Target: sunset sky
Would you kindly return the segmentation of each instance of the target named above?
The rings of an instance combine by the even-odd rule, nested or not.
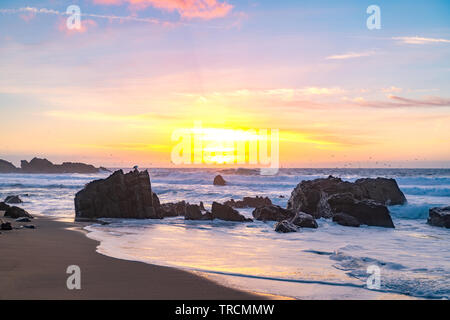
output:
[[[283,167],[450,167],[450,1],[360,1],[187,0],[47,0],[43,1],[1,0],[0,5],[0,158],[19,164],[19,160],[35,156],[46,157],[55,162],[78,161],[107,166],[171,166],[172,133],[179,128],[192,128],[195,121],[201,121],[204,128],[229,129],[280,129],[280,162]],[[66,26],[66,8],[73,4],[79,5],[83,15],[81,30],[69,30]],[[381,8],[381,30],[368,30],[366,8],[374,3]]]

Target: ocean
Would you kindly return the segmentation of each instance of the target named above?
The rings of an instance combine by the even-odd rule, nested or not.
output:
[[[93,224],[87,227],[88,237],[101,241],[97,249],[99,253],[118,258],[180,268],[197,273],[231,287],[271,295],[302,299],[379,299],[402,298],[450,299],[450,230],[426,225],[429,207],[450,205],[450,169],[281,169],[277,176],[260,176],[251,170],[225,171],[218,169],[150,169],[152,187],[163,203],[184,200],[197,205],[202,200],[208,210],[213,201],[223,202],[232,198],[237,200],[247,196],[268,196],[274,204],[285,207],[292,190],[299,182],[331,175],[350,181],[365,177],[382,177],[395,178],[408,200],[406,205],[389,207],[396,229],[363,226],[359,228],[342,227],[326,219],[318,219],[319,229],[302,229],[299,233],[281,234],[274,232],[274,222],[239,223],[220,221],[184,221],[183,217],[166,218],[162,220],[141,220],[107,219],[108,225]],[[8,195],[19,194],[24,202],[21,206],[32,214],[50,216],[62,219],[74,219],[74,194],[92,180],[108,177],[107,172],[93,175],[73,174],[0,174],[0,200]],[[367,287],[368,266],[378,266],[380,271],[380,289]],[[212,180],[219,171],[229,184],[223,187],[212,186]],[[237,209],[246,216],[251,217],[252,209]]]

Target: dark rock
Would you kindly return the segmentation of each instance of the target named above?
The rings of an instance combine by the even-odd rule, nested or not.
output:
[[[221,175],[217,175],[214,179],[213,184],[219,186],[224,186],[226,185],[226,181],[224,179]]]
[[[355,184],[361,187],[363,191],[363,197],[387,205],[401,205],[407,202],[406,198],[402,191],[399,188],[397,183],[395,179],[380,178],[372,179],[367,178],[365,179],[360,179],[356,180]]]
[[[104,167],[99,167],[99,169],[97,169],[101,172],[110,172],[112,171]]]
[[[31,219],[33,218],[28,212],[21,208],[15,206],[11,206],[6,209],[4,216],[7,217],[15,219],[23,217],[26,217]]]
[[[29,162],[23,159],[21,162],[21,171],[24,173],[82,173],[87,174],[96,173],[100,172],[100,169],[94,167],[94,166],[82,163],[78,163],[66,162],[60,165],[56,165],[46,159],[34,158]]]
[[[272,205],[272,204],[271,200],[267,197],[261,197],[258,196],[254,197],[245,197],[241,200],[236,201],[233,199],[230,200],[225,202],[224,204],[230,206],[234,208],[255,208]]]
[[[19,169],[17,168],[11,163],[7,161],[0,159],[0,173],[14,173],[19,171]]]
[[[329,208],[334,216],[335,214],[342,213],[352,216],[357,219],[360,224],[371,226],[377,226],[381,227],[394,228],[394,226],[389,211],[386,206],[383,205],[372,200],[357,200],[349,193],[342,194],[336,194],[331,196],[327,201]]]
[[[333,221],[339,224],[339,225],[351,227],[359,227],[360,225],[359,221],[355,218],[354,217],[347,214],[342,213],[338,213],[333,216]]]
[[[446,207],[442,207],[442,208],[437,207],[429,209],[429,216],[427,222],[429,224],[433,226],[441,227],[450,228],[450,206]]]
[[[0,202],[0,211],[6,211],[9,207],[10,209],[10,206],[4,202]]]
[[[271,206],[266,206],[258,208],[255,209],[252,213],[253,217],[257,220],[264,221],[277,221],[288,220],[292,219],[295,215],[295,212],[292,210],[282,208],[279,206],[273,205],[269,205]]]
[[[22,227],[29,229],[35,229],[35,226],[33,225],[25,225]]]
[[[162,210],[158,207],[159,203],[152,191],[148,171],[139,172],[138,169],[125,174],[122,170],[118,170],[105,179],[96,180],[87,184],[84,189],[78,192],[75,197],[75,205],[76,219],[81,218],[95,219],[98,218],[123,218],[146,219],[159,219],[163,217]]]
[[[189,203],[186,207],[185,221],[186,220],[212,220],[212,216],[211,213],[208,212],[204,214],[202,212],[200,206],[196,205],[191,205]]]
[[[184,200],[176,203],[166,203],[161,205],[164,217],[169,217],[184,216],[186,212],[186,206],[188,205]]]
[[[20,199],[20,197],[16,195],[12,195],[14,196],[7,196],[5,200],[4,201],[5,203],[14,204],[19,204],[24,202]]]
[[[213,202],[212,207],[212,216],[214,219],[218,219],[228,221],[236,221],[241,222],[248,221],[252,221],[252,219],[248,219],[246,218],[237,211],[229,206],[225,205],[215,202]]]
[[[31,222],[31,220],[27,217],[20,217],[22,218],[18,218],[14,221],[19,222]]]
[[[298,231],[298,227],[291,222],[287,220],[285,220],[278,222],[275,226],[275,231],[281,233],[285,233],[296,232]]]
[[[12,228],[11,223],[7,222],[3,223],[1,223],[0,226],[0,230],[6,230],[4,231],[12,230]]]
[[[318,225],[316,221],[313,216],[310,215],[302,212],[300,212],[295,214],[295,215],[290,222],[299,227],[312,228],[318,228]]]

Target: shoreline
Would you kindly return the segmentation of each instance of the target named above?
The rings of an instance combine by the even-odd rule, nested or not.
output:
[[[83,230],[85,223],[62,221],[47,217],[38,216],[29,223],[35,225],[37,229],[23,229],[0,232],[0,300],[17,299],[52,299],[61,300],[82,299],[165,300],[244,300],[267,299],[264,294],[246,292],[223,286],[204,277],[179,269],[114,258],[98,253],[96,249],[100,242],[86,236],[87,231]],[[81,290],[67,290],[66,282],[69,275],[66,271],[69,265],[79,265],[81,272]],[[9,218],[2,218],[16,226],[20,224]]]

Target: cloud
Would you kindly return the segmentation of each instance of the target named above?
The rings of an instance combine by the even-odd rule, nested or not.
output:
[[[387,88],[383,88],[380,90],[384,93],[395,93],[393,92],[398,93],[403,91],[403,89],[402,88],[394,87],[396,86],[392,86]]]
[[[353,100],[353,104],[354,103],[360,106],[376,108],[391,108],[414,107],[450,107],[450,99],[443,98],[439,97],[427,97],[420,99],[411,99],[393,95],[388,96],[389,101],[368,101],[360,97]]]
[[[414,36],[416,37],[392,37],[393,40],[396,40],[402,43],[407,44],[416,44],[420,45],[424,44],[441,43],[450,43],[450,40],[445,39],[433,38],[429,38]]]
[[[233,7],[232,5],[224,1],[216,0],[93,0],[94,4],[107,5],[120,5],[126,3],[130,4],[134,9],[143,9],[149,7],[149,6],[171,12],[176,11],[179,13],[181,17],[189,19],[193,18],[208,19],[206,20],[217,18],[225,17],[232,11]]]
[[[78,33],[84,33],[89,30],[88,29],[97,27],[97,23],[93,20],[89,19],[85,19],[81,20],[81,25],[79,29],[73,28],[75,29],[70,29],[67,27],[66,20],[61,18],[58,24],[58,30],[68,35],[70,35]]]
[[[342,54],[335,55],[329,56],[325,59],[330,60],[341,60],[357,58],[364,57],[372,56],[376,54],[376,52],[374,51],[369,51],[365,52],[350,52]]]

